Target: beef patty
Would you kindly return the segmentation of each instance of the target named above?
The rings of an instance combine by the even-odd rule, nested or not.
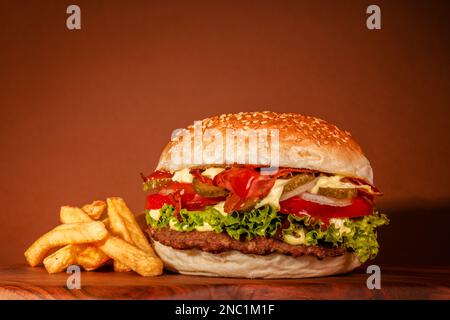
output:
[[[209,252],[216,253],[232,250],[236,250],[246,254],[253,254],[264,255],[272,253],[280,253],[297,257],[305,255],[314,255],[320,259],[327,257],[334,257],[342,255],[346,252],[345,248],[334,247],[332,248],[320,246],[291,245],[279,240],[261,237],[257,237],[251,240],[240,241],[229,237],[226,233],[206,232],[190,231],[192,232],[179,232],[167,228],[155,229],[150,227],[146,230],[152,239],[172,248],[181,250],[188,249],[198,249]]]

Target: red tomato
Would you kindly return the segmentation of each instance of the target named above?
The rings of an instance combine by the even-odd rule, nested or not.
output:
[[[172,200],[170,196],[166,195],[158,194],[152,194],[147,196],[145,208],[149,210],[154,209],[160,209],[165,204],[172,204]]]
[[[306,214],[323,221],[326,222],[331,218],[348,218],[364,216],[368,215],[372,213],[372,205],[361,197],[354,198],[351,205],[343,207],[324,205],[304,200],[298,196],[295,196],[291,198],[280,202],[280,212],[287,214],[302,216]]]

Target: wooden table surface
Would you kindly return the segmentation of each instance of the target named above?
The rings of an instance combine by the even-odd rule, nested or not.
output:
[[[450,268],[427,268],[421,269],[393,268],[381,267],[381,282],[382,288],[378,290],[369,290],[365,284],[368,276],[363,268],[349,274],[324,278],[269,280],[253,279],[214,278],[168,274],[157,277],[144,278],[133,273],[116,273],[108,271],[81,272],[81,289],[69,290],[66,285],[68,274],[64,273],[50,275],[41,267],[33,268],[22,266],[0,267],[0,299],[278,299],[450,299]]]

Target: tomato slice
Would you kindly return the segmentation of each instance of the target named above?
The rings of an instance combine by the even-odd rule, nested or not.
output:
[[[372,205],[364,199],[360,197],[354,198],[351,205],[343,207],[324,205],[304,200],[298,196],[295,196],[291,198],[280,202],[280,212],[287,214],[291,214],[299,216],[309,215],[326,223],[332,218],[349,218],[365,216],[372,213]]]
[[[150,210],[155,209],[159,209],[165,205],[163,204],[173,204],[173,201],[169,195],[156,194],[152,194],[147,196],[145,209]]]

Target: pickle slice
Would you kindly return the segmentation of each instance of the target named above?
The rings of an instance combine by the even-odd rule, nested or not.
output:
[[[318,192],[319,196],[320,195],[337,199],[351,199],[357,196],[357,189],[355,188],[337,188],[323,187],[319,187]]]
[[[288,181],[284,187],[283,192],[286,193],[291,191],[302,185],[303,185],[315,179],[315,175],[312,173],[303,173],[296,175]]]
[[[193,182],[193,187],[197,194],[201,195],[200,196],[209,198],[210,197],[220,197],[225,196],[229,193],[226,189],[212,185],[200,182],[197,178],[194,178],[192,184]]]
[[[143,191],[145,192],[159,189],[169,184],[172,180],[173,179],[167,178],[163,178],[161,179],[155,179],[149,180],[143,184]]]

